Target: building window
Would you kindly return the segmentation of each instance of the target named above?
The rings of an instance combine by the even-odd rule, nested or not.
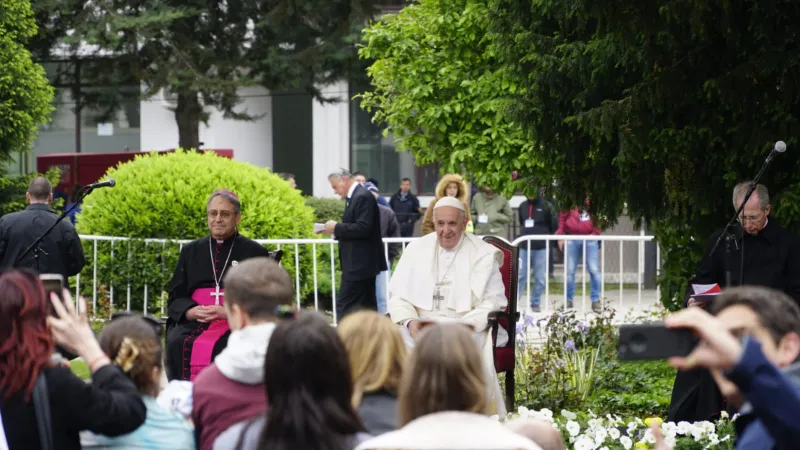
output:
[[[412,154],[408,152],[397,152],[395,143],[391,133],[386,137],[382,137],[382,128],[372,122],[372,114],[365,111],[360,107],[360,99],[352,99],[349,106],[350,114],[350,135],[351,171],[357,171],[365,173],[368,178],[376,178],[379,182],[379,187],[382,194],[392,194],[398,190],[400,180],[406,177],[412,180],[412,191],[418,195],[433,195],[439,176],[439,164],[417,166]],[[349,84],[350,98],[371,88],[366,80],[361,81],[351,80]]]

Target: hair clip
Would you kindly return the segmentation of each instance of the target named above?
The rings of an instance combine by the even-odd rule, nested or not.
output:
[[[282,319],[292,319],[296,317],[297,312],[292,306],[286,305],[279,305],[275,307],[274,312],[276,316]]]
[[[128,337],[125,337],[115,358],[114,363],[122,369],[124,373],[128,373],[132,368],[135,361],[140,353],[139,349],[135,342]]]

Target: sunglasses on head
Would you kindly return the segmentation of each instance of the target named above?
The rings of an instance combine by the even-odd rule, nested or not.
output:
[[[156,335],[160,337],[162,333],[162,326],[160,322],[156,319],[150,316],[142,315],[126,311],[119,311],[113,313],[110,318],[109,323],[122,318],[129,317],[134,317],[139,318],[143,320],[155,331]]]

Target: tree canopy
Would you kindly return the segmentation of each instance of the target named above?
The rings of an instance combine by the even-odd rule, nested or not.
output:
[[[0,0],[0,166],[9,161],[12,153],[28,150],[32,141],[37,134],[39,124],[49,121],[49,115],[52,110],[53,89],[49,85],[43,69],[39,64],[34,63],[26,46],[29,39],[36,34],[37,30],[29,2],[24,0]]]
[[[614,0],[602,4],[584,0],[568,2],[554,1],[492,0],[491,27],[502,64],[513,80],[529,88],[516,94],[509,111],[528,134],[537,137],[537,156],[559,182],[554,192],[560,201],[574,204],[590,193],[594,210],[615,218],[626,204],[630,217],[651,221],[666,253],[667,265],[674,265],[674,281],[664,293],[670,297],[693,270],[700,245],[714,228],[721,228],[731,214],[731,187],[755,174],[776,140],[785,140],[791,148],[800,141],[789,133],[797,128],[800,111],[800,80],[796,75],[800,61],[798,36],[793,26],[800,17],[800,3],[784,0],[729,2],[634,2]],[[762,180],[774,193],[798,188],[799,152],[782,154]],[[781,203],[778,212],[788,222],[798,215],[798,207]]]
[[[386,126],[385,133],[392,132],[399,150],[412,152],[418,164],[437,162],[448,172],[470,172],[479,184],[504,189],[508,194],[516,188],[512,182],[512,171],[534,172],[537,166],[533,143],[525,137],[520,127],[503,113],[506,98],[520,91],[516,81],[507,81],[503,70],[496,62],[496,50],[488,38],[489,12],[485,1],[478,0],[420,0],[398,12],[375,22],[364,31],[364,43],[358,54],[371,62],[368,72],[374,91],[363,94],[361,107],[375,112],[374,120]]]
[[[347,75],[357,57],[355,47],[361,27],[373,13],[373,0],[290,0],[268,1],[150,0],[101,0],[90,2],[55,3],[51,0],[35,0],[43,30],[37,42],[39,55],[48,54],[59,44],[69,44],[73,52],[110,57],[114,62],[114,70],[99,70],[89,75],[94,85],[113,85],[111,78],[130,76],[145,86],[144,98],[164,92],[175,97],[175,113],[181,148],[199,147],[199,124],[207,120],[210,106],[219,109],[227,119],[252,120],[257,118],[241,108],[240,88],[260,85],[272,91],[302,89],[325,101],[318,87]]]

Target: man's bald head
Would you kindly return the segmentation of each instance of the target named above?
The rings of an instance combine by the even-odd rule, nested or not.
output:
[[[52,187],[49,181],[44,177],[40,176],[35,178],[29,183],[26,196],[29,203],[49,203],[52,199]]]

